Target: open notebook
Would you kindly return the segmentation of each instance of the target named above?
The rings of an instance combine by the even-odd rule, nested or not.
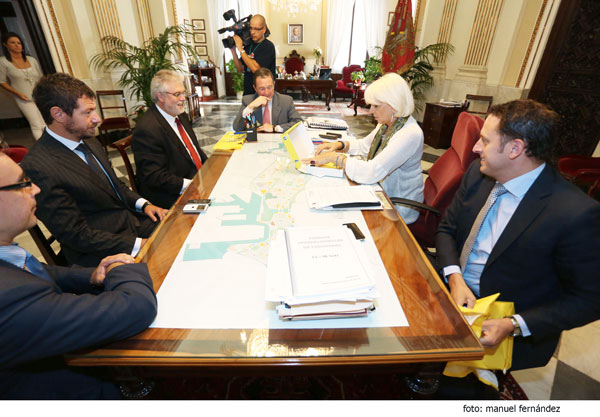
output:
[[[303,122],[299,122],[282,134],[282,140],[290,156],[294,162],[295,168],[302,172],[320,177],[326,176],[337,177],[343,177],[344,174],[343,169],[338,167],[331,163],[321,166],[312,166],[308,164],[303,164],[301,159],[311,158],[315,153],[314,145],[306,128]]]

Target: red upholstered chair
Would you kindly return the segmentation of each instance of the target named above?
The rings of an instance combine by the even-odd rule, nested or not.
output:
[[[300,72],[304,71],[305,58],[299,55],[296,50],[292,50],[289,56],[284,58],[284,66],[287,73],[292,75],[296,72],[300,73]]]
[[[567,155],[560,158],[558,162],[558,170],[565,178],[574,183],[589,186],[587,193],[589,196],[594,197],[597,192],[600,191],[600,157],[588,157],[576,155]]]
[[[26,147],[18,145],[9,145],[9,147],[3,150],[2,151],[10,157],[12,158],[15,163],[20,163],[26,154],[27,154],[28,150]]]
[[[464,174],[471,163],[478,155],[472,152],[472,148],[478,140],[484,121],[481,117],[463,111],[459,116],[453,134],[450,147],[430,168],[424,186],[424,204],[401,198],[390,198],[394,204],[407,205],[420,210],[421,214],[415,223],[408,225],[416,240],[424,247],[435,247],[435,232],[447,208],[451,202]]]
[[[352,83],[351,75],[353,71],[361,71],[363,70],[360,65],[349,65],[351,66],[344,67],[342,71],[342,79],[337,81],[337,85],[333,92],[334,102],[338,98],[352,98],[354,93],[352,87],[348,87],[348,83]]]

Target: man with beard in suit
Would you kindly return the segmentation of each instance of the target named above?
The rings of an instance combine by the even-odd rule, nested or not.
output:
[[[185,110],[186,94],[181,75],[171,70],[161,70],[151,80],[151,94],[154,105],[148,109],[136,125],[132,139],[132,149],[135,159],[137,188],[141,195],[162,207],[170,208],[182,192],[187,188],[207,157],[200,147]]]

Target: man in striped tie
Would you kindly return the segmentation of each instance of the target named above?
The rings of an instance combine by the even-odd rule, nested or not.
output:
[[[586,195],[577,187],[563,179],[550,163],[558,115],[546,106],[532,100],[517,100],[491,107],[474,150],[481,156],[468,170],[437,232],[436,241],[438,264],[448,281],[452,297],[457,304],[472,307],[476,299],[500,292],[499,300],[514,302],[516,314],[510,317],[488,320],[483,323],[481,342],[485,347],[494,347],[507,337],[515,337],[512,370],[542,366],[550,360],[562,331],[587,324],[600,318],[600,258],[597,253],[600,243],[600,204]]]
[[[28,252],[14,243],[14,238],[36,224],[36,196],[41,191],[7,155],[0,153],[0,399],[83,399],[120,398],[117,387],[108,380],[101,370],[81,368],[67,368],[61,357],[65,353],[134,335],[147,327],[154,320],[157,305],[151,279],[146,264],[134,264],[131,255],[119,254],[104,258],[96,268],[48,266],[40,262]]]
[[[151,80],[151,94],[154,105],[148,109],[136,125],[132,140],[132,149],[135,159],[137,188],[141,195],[162,207],[170,208],[179,196],[189,185],[207,158],[200,146],[185,110],[187,96],[181,75],[172,70],[160,70]]]

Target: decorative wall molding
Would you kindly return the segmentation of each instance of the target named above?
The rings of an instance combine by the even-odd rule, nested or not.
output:
[[[69,57],[60,28],[52,0],[36,0],[35,5],[39,18],[43,30],[57,71],[68,73],[73,76],[74,74]]]
[[[444,5],[442,17],[438,34],[437,43],[449,43],[452,31],[455,14],[458,0],[445,0]],[[438,64],[442,64],[445,63],[447,57],[444,53],[439,59]]]
[[[503,0],[479,0],[464,62],[464,66],[458,70],[457,78],[468,79],[483,79],[487,78],[487,65],[490,51],[493,41],[501,9],[503,4]]]
[[[528,46],[515,86],[524,89],[530,88],[546,44],[547,38],[552,28],[560,0],[543,0]]]
[[[142,36],[142,40],[141,44],[145,40],[150,38],[154,36],[154,32],[150,12],[149,0],[136,0],[137,10],[139,18],[141,28]]]
[[[116,6],[115,0],[91,0],[92,10],[93,10],[100,39],[101,39],[107,36],[112,36],[123,40],[123,37]]]

